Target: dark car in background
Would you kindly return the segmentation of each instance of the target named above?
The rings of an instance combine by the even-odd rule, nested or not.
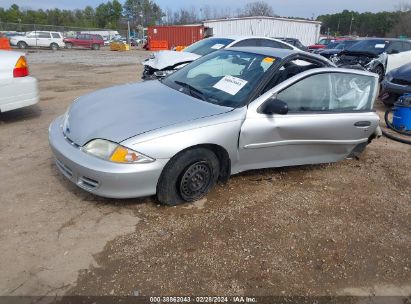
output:
[[[328,45],[331,43],[334,43],[336,40],[336,38],[321,38],[319,42],[313,45],[308,46],[309,51],[313,51],[319,49],[323,49]]]
[[[330,44],[325,47],[327,48],[315,50],[313,53],[318,54],[328,59],[329,59],[333,56],[337,55],[343,51],[344,50],[349,48],[359,41],[360,40],[345,40],[337,42],[331,43]]]
[[[70,49],[74,47],[78,47],[89,48],[94,50],[98,50],[102,47],[104,46],[104,40],[102,36],[94,34],[79,34],[74,38],[66,38],[63,40],[65,44],[66,48]]]
[[[382,92],[380,97],[384,104],[388,106],[392,106],[397,100],[400,96],[404,94],[411,93],[411,62],[404,65],[399,68],[393,70],[388,73],[382,83]]]
[[[292,45],[297,48],[304,51],[308,51],[308,48],[301,43],[299,39],[295,38],[282,38],[278,37],[274,39],[277,39],[283,41],[291,45]]]
[[[378,38],[370,38],[362,40],[343,51],[338,55],[332,58],[334,63],[338,66],[342,67],[360,69],[364,69],[378,74],[381,82],[387,73],[394,69],[398,68],[403,65],[411,62],[411,41],[400,39]]]

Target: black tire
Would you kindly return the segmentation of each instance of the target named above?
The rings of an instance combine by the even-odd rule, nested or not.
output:
[[[92,47],[93,50],[99,50],[100,49],[100,45],[98,44],[93,44]]]
[[[50,45],[50,49],[54,51],[57,51],[59,48],[58,44],[55,43],[51,43]]]
[[[177,155],[171,159],[164,169],[160,177],[157,187],[157,197],[160,203],[173,206],[182,203],[195,201],[205,196],[216,184],[219,176],[220,165],[217,157],[214,152],[204,148],[197,148],[185,151]]]
[[[371,71],[374,73],[378,74],[379,78],[379,79],[380,84],[383,80],[385,76],[384,70],[383,66],[379,65],[378,65]]]
[[[68,42],[66,43],[65,44],[66,48],[68,49],[72,49],[73,48],[73,44]]]
[[[19,41],[17,44],[17,45],[19,49],[26,49],[28,47],[27,43],[23,41]]]

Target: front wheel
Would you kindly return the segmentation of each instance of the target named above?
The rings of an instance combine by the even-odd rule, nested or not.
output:
[[[50,46],[50,49],[54,51],[56,51],[60,48],[59,47],[56,43],[52,43]]]
[[[161,203],[169,205],[176,205],[185,202],[190,202],[195,201],[205,196],[216,184],[219,176],[220,165],[217,156],[211,150],[203,148],[198,148],[186,151],[177,155],[167,164],[162,173],[157,186],[157,198]]]
[[[65,43],[65,47],[68,49],[72,49],[73,48],[73,44],[71,43]]]
[[[17,45],[19,49],[26,49],[28,47],[27,43],[23,41],[19,41],[17,44]]]
[[[92,47],[93,50],[99,50],[100,49],[100,45],[98,44],[93,44]]]

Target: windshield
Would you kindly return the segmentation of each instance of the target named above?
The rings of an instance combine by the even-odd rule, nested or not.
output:
[[[221,50],[201,58],[188,65],[172,74],[163,80],[164,84],[181,92],[199,99],[212,103],[233,108],[242,106],[247,103],[249,96],[276,60],[276,58],[262,55],[244,52],[225,50]]]
[[[230,39],[220,38],[209,38],[207,39],[201,40],[189,46],[182,51],[187,52],[195,53],[195,54],[203,56],[223,48],[235,40]]]
[[[327,38],[323,39],[321,39],[318,43],[318,44],[323,45],[327,45],[334,42],[334,40]]]
[[[335,49],[342,50],[346,49],[350,47],[359,41],[353,40],[347,40],[345,41],[344,41],[338,44],[335,48]]]
[[[341,43],[334,42],[332,42],[328,44],[325,48],[326,49],[332,49],[337,48],[335,47]]]
[[[370,40],[364,40],[357,43],[356,43],[346,50],[356,52],[366,52],[376,54],[381,54],[385,51],[389,45],[389,41],[384,40],[380,39],[374,39]]]

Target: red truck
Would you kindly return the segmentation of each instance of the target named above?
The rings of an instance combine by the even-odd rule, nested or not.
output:
[[[94,34],[78,34],[77,37],[73,38],[66,38],[63,40],[66,46],[66,48],[70,49],[74,47],[79,47],[90,48],[94,50],[99,50],[101,46],[102,48],[104,45],[104,41],[102,37],[102,36]]]

